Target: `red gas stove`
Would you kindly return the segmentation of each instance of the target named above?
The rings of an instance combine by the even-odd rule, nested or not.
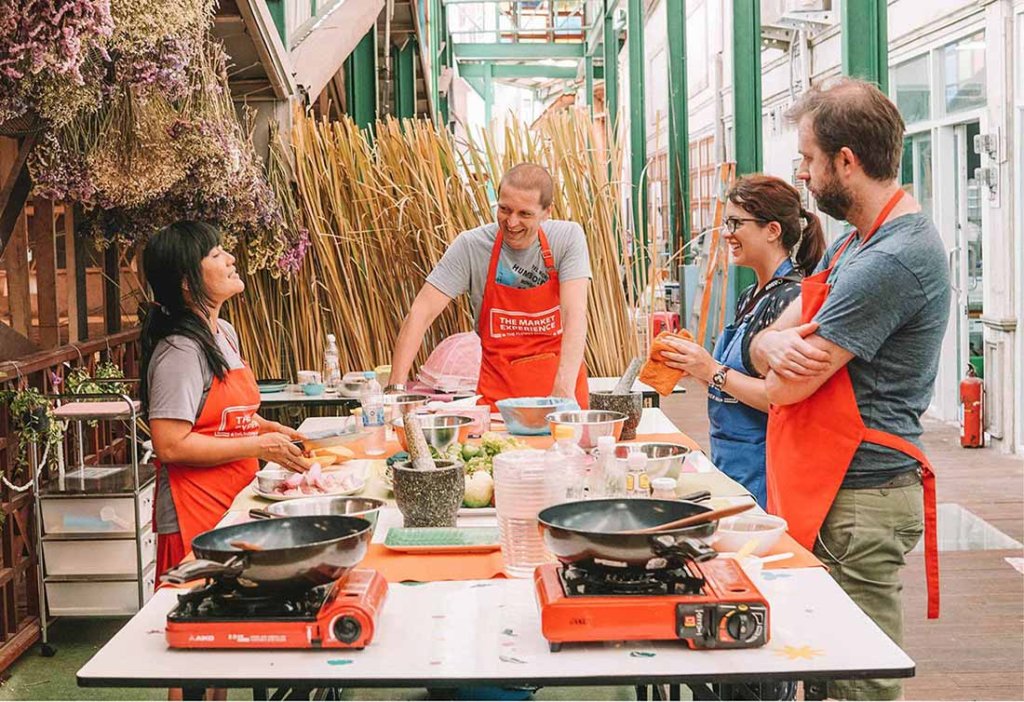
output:
[[[536,593],[540,607],[542,631],[552,651],[558,651],[563,643],[638,640],[664,640],[681,639],[692,649],[735,648],[752,648],[764,645],[769,639],[769,610],[767,602],[738,564],[732,559],[716,558],[699,563],[692,561],[670,561],[660,568],[626,568],[588,562],[565,566],[553,563],[540,566],[535,572]]]
[[[378,616],[386,598],[388,586],[383,577],[373,569],[355,569],[334,583],[292,595],[252,596],[228,582],[216,580],[180,595],[178,605],[167,615],[166,638],[172,648],[364,648],[373,638]]]

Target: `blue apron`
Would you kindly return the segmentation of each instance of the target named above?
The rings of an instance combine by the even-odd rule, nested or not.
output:
[[[708,409],[710,428],[711,460],[718,468],[745,487],[755,498],[762,508],[766,507],[766,442],[767,414],[740,402],[728,394],[708,385]],[[716,362],[747,375],[755,375],[744,366],[742,355],[743,338],[758,308],[770,298],[769,293],[756,302],[752,309],[723,330],[716,342],[712,357]],[[791,275],[794,266],[787,257],[775,272],[773,279]]]

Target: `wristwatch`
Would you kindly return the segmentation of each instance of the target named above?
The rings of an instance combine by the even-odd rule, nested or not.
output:
[[[711,379],[711,385],[720,391],[723,390],[726,382],[726,375],[730,368],[722,364],[713,375]]]

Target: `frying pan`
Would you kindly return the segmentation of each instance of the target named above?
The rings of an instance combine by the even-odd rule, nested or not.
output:
[[[538,518],[545,545],[562,563],[569,564],[592,559],[631,566],[645,566],[651,559],[674,557],[702,561],[715,557],[716,552],[703,541],[715,532],[718,522],[713,522],[651,534],[626,534],[618,532],[652,527],[686,517],[709,511],[710,507],[686,500],[664,500],[640,498],[626,499],[615,498],[562,503],[542,510]]]
[[[249,522],[211,530],[196,536],[191,543],[196,560],[183,563],[163,575],[160,580],[175,584],[181,584],[202,577],[233,581],[250,593],[261,594],[301,591],[339,579],[364,558],[373,530],[369,521],[356,517],[327,515],[290,517]]]
[[[376,498],[343,496],[317,495],[272,503],[264,508],[254,508],[249,510],[249,516],[253,519],[266,519],[276,517],[340,515],[359,517],[366,519],[372,524],[376,522],[380,509],[386,505],[384,501]]]

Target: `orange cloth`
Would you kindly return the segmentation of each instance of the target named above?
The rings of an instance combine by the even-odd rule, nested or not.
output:
[[[694,340],[689,331],[685,329],[677,332],[662,332],[655,339],[651,346],[648,358],[637,379],[653,388],[662,396],[671,395],[678,381],[687,374],[686,372],[666,365],[661,356],[661,352],[674,350],[664,340],[670,337],[674,337],[690,341]]]

